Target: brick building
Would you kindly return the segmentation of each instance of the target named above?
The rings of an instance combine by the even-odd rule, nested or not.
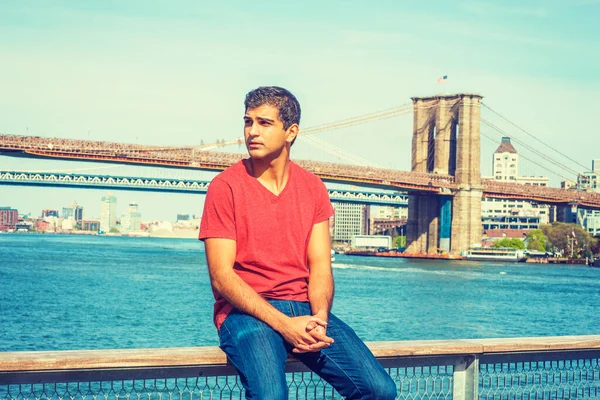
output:
[[[10,207],[0,207],[0,230],[15,229],[16,225],[18,222],[18,210]]]

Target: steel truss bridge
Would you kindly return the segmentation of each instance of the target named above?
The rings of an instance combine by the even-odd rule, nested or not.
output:
[[[147,191],[180,193],[205,194],[211,181],[205,181],[175,178],[151,178],[79,174],[40,172],[0,171],[0,185],[41,186],[47,186],[51,187],[120,190]],[[407,196],[402,193],[381,193],[357,190],[340,190],[328,189],[330,200],[334,202],[353,203],[384,206],[407,207],[408,203]]]
[[[0,136],[0,154],[21,157],[36,157],[69,160],[113,163],[217,171],[223,170],[243,158],[243,154],[204,151],[191,147],[169,147],[147,146],[109,142],[11,135]],[[311,161],[295,161],[301,166],[317,175],[326,182],[350,184],[381,189],[405,191],[412,193],[424,193],[453,195],[459,188],[453,176],[447,175],[411,172],[369,167]],[[600,193],[589,192],[482,180],[481,189],[484,197],[528,200],[546,204],[579,206],[585,208],[600,209]]]

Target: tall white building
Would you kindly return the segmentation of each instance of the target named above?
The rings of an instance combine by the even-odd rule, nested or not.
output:
[[[100,230],[106,233],[110,231],[110,229],[116,227],[117,217],[117,198],[109,193],[108,195],[101,198],[100,223]]]
[[[124,215],[121,218],[121,232],[124,233],[139,231],[141,230],[141,214],[138,209],[139,208],[137,203],[134,202],[129,204]]]
[[[333,241],[350,242],[354,235],[358,235],[365,234],[368,229],[368,219],[369,207],[361,204],[332,202],[335,211],[334,220]]]
[[[519,176],[519,156],[516,150],[512,144],[509,137],[503,137],[499,146],[493,156],[493,175],[492,179],[499,181],[515,183],[536,186],[548,186],[549,181],[549,177],[525,176]],[[502,218],[511,216],[514,217],[539,217],[539,224],[545,224],[549,223],[549,206],[526,200],[498,199],[494,198],[482,198],[482,218],[488,220],[494,217]]]
[[[518,155],[516,150],[511,143],[509,137],[503,137],[500,145],[494,153],[493,175],[495,180],[500,181],[516,181],[518,174]]]

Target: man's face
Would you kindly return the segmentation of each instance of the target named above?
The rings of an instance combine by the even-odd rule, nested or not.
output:
[[[266,104],[253,109],[248,109],[244,117],[244,134],[246,146],[250,157],[258,159],[265,158],[277,158],[285,147],[287,143],[291,143],[296,135],[298,126],[294,124],[285,130],[283,126],[283,122],[279,119],[279,113],[277,108]]]

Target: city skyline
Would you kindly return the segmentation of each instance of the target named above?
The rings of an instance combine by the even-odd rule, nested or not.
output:
[[[151,216],[146,216],[144,212],[144,205],[134,200],[127,200],[120,197],[119,192],[103,190],[94,190],[94,192],[100,192],[101,196],[98,197],[95,204],[82,204],[79,200],[75,199],[66,204],[63,204],[47,206],[40,209],[30,210],[26,210],[19,207],[19,204],[0,204],[0,207],[9,207],[13,209],[17,209],[20,215],[28,216],[33,218],[42,217],[45,211],[56,211],[59,218],[64,218],[64,213],[66,209],[70,209],[74,203],[83,210],[83,215],[82,219],[87,220],[100,220],[102,216],[102,208],[101,203],[105,197],[114,197],[116,200],[116,219],[119,220],[125,215],[133,203],[138,206],[142,215],[142,220],[150,222],[155,221],[164,221],[175,222],[178,215],[187,215],[200,217],[198,212],[190,212],[185,210],[173,211],[172,216],[165,218],[154,218]],[[81,189],[70,189],[81,192]]]
[[[4,115],[0,131],[7,133],[163,145],[188,145],[234,139],[242,134],[243,95],[258,85],[275,84],[287,87],[298,96],[303,108],[302,127],[309,127],[410,103],[410,96],[473,91],[484,95],[484,102],[547,144],[577,160],[595,160],[600,137],[587,133],[594,124],[594,101],[600,82],[595,66],[600,62],[600,35],[595,18],[600,12],[599,1],[578,0],[567,3],[555,1],[500,1],[481,3],[436,1],[425,4],[383,1],[376,5],[340,2],[293,4],[243,3],[213,4],[209,7],[189,1],[106,2],[78,4],[41,1],[1,4],[0,41],[0,73],[13,78],[2,83]],[[320,134],[318,138],[387,168],[410,170],[411,115],[407,115]],[[43,199],[65,204],[78,197],[84,205],[100,195],[72,189],[2,187],[2,204],[22,203],[25,211],[39,208]],[[140,168],[0,157],[0,170],[89,170],[99,174],[149,176]],[[133,197],[162,219],[167,203],[175,212],[188,209],[200,214],[204,196],[143,194]],[[292,152],[293,157],[345,162],[299,138]],[[484,109],[487,117],[509,133],[548,153],[541,145]],[[550,176],[553,187],[562,179],[532,164],[523,163],[521,174]],[[482,136],[482,154],[492,154],[501,136],[482,127],[482,134],[495,136],[496,142]],[[583,172],[582,168],[552,152],[551,156]],[[491,165],[482,159],[482,175],[491,176]],[[224,151],[246,152],[235,146]],[[530,156],[525,148],[518,149],[525,156]],[[188,171],[171,171],[175,176]],[[206,180],[215,174],[203,173]],[[440,76],[448,78],[438,85]]]

